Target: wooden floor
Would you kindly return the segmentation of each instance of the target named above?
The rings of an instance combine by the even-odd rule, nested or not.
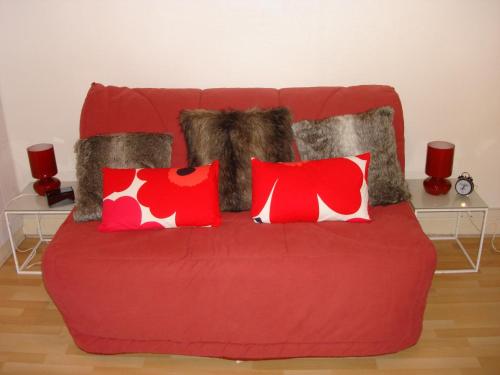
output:
[[[489,242],[485,246],[481,270],[478,274],[436,275],[429,296],[422,337],[417,345],[399,353],[381,356],[360,358],[302,359],[238,362],[225,360],[168,355],[90,355],[79,350],[74,344],[65,327],[60,315],[47,295],[40,278],[35,276],[16,276],[11,259],[0,270],[0,374],[44,374],[124,374],[277,374],[290,375],[309,374],[313,375],[342,374],[360,375],[375,374],[428,374],[453,375],[500,374],[500,254],[492,253]],[[455,246],[450,242],[438,242],[439,267],[459,265],[461,259]]]

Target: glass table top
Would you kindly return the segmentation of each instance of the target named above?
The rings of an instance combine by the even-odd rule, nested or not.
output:
[[[72,210],[74,206],[74,203],[66,201],[59,202],[51,207],[49,207],[45,196],[38,195],[33,189],[32,183],[29,183],[20,194],[12,199],[8,204],[5,210],[7,212],[21,211],[54,212],[54,213],[61,212],[68,212]],[[61,187],[66,187],[71,186],[75,192],[77,184],[76,181],[61,181]]]
[[[451,209],[470,208],[474,209],[483,208],[488,208],[487,204],[480,197],[475,190],[469,196],[464,196],[457,194],[454,188],[456,179],[449,179],[452,185],[451,189],[447,194],[441,195],[431,195],[426,192],[423,186],[423,179],[408,179],[407,181],[410,192],[412,195],[411,202],[415,210],[422,209],[444,209],[442,210]]]

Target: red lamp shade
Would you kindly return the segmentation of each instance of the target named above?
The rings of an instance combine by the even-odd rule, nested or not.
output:
[[[426,173],[429,177],[424,182],[424,187],[427,192],[434,195],[445,194],[451,189],[451,183],[445,178],[451,176],[453,168],[454,149],[455,145],[451,143],[443,141],[434,141],[428,143],[427,148],[426,169]]]
[[[34,183],[33,187],[36,192],[41,195],[45,195],[48,191],[56,189],[60,187],[60,181],[54,177],[57,173],[57,167],[53,145],[51,144],[36,144],[27,148],[28,155],[32,176],[39,180]]]

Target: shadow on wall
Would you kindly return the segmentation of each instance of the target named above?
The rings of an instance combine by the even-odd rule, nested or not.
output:
[[[16,195],[20,192],[18,187],[14,169],[14,165],[9,141],[7,133],[6,126],[1,97],[0,98],[0,206],[1,210],[0,223],[0,246],[1,246],[8,241],[8,234],[5,221],[4,212],[8,202]],[[16,226],[21,224],[16,222]]]

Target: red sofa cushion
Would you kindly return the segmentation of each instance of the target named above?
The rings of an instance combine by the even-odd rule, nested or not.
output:
[[[169,132],[173,137],[171,167],[186,167],[186,147],[178,120],[180,110],[199,108],[201,89],[148,89],[107,86],[93,82],[88,92],[82,109],[80,121],[80,139],[87,138],[94,135],[128,132]]]
[[[80,125],[80,138],[86,138],[94,135],[120,132],[170,132],[174,138],[172,150],[172,167],[183,167],[187,165],[187,154],[185,142],[178,119],[180,110],[197,108],[214,109],[223,109],[232,108],[242,110],[254,107],[268,108],[279,106],[287,107],[292,111],[293,122],[305,119],[320,119],[336,115],[361,112],[374,108],[388,105],[395,109],[394,120],[399,161],[404,172],[404,142],[403,115],[399,97],[392,87],[380,85],[372,85],[345,87],[310,87],[277,89],[265,88],[221,88],[201,90],[197,89],[149,89],[106,86],[94,82],[90,88],[82,109]],[[297,151],[295,159],[299,160]]]
[[[394,109],[394,116],[393,125],[395,129],[395,133],[398,153],[398,157],[403,173],[405,168],[404,147],[404,127],[403,114],[400,99],[393,87],[378,85],[359,85],[361,86],[340,87],[285,88],[280,90],[280,105],[290,108],[292,112],[294,122],[309,119],[317,120],[327,118],[335,115],[339,115],[359,113],[378,107],[389,106]]]
[[[263,109],[277,107],[279,106],[279,91],[275,89],[263,88],[218,88],[214,89],[206,89],[201,92],[200,104],[200,108],[215,110],[227,109],[244,110],[252,108],[259,108]]]

